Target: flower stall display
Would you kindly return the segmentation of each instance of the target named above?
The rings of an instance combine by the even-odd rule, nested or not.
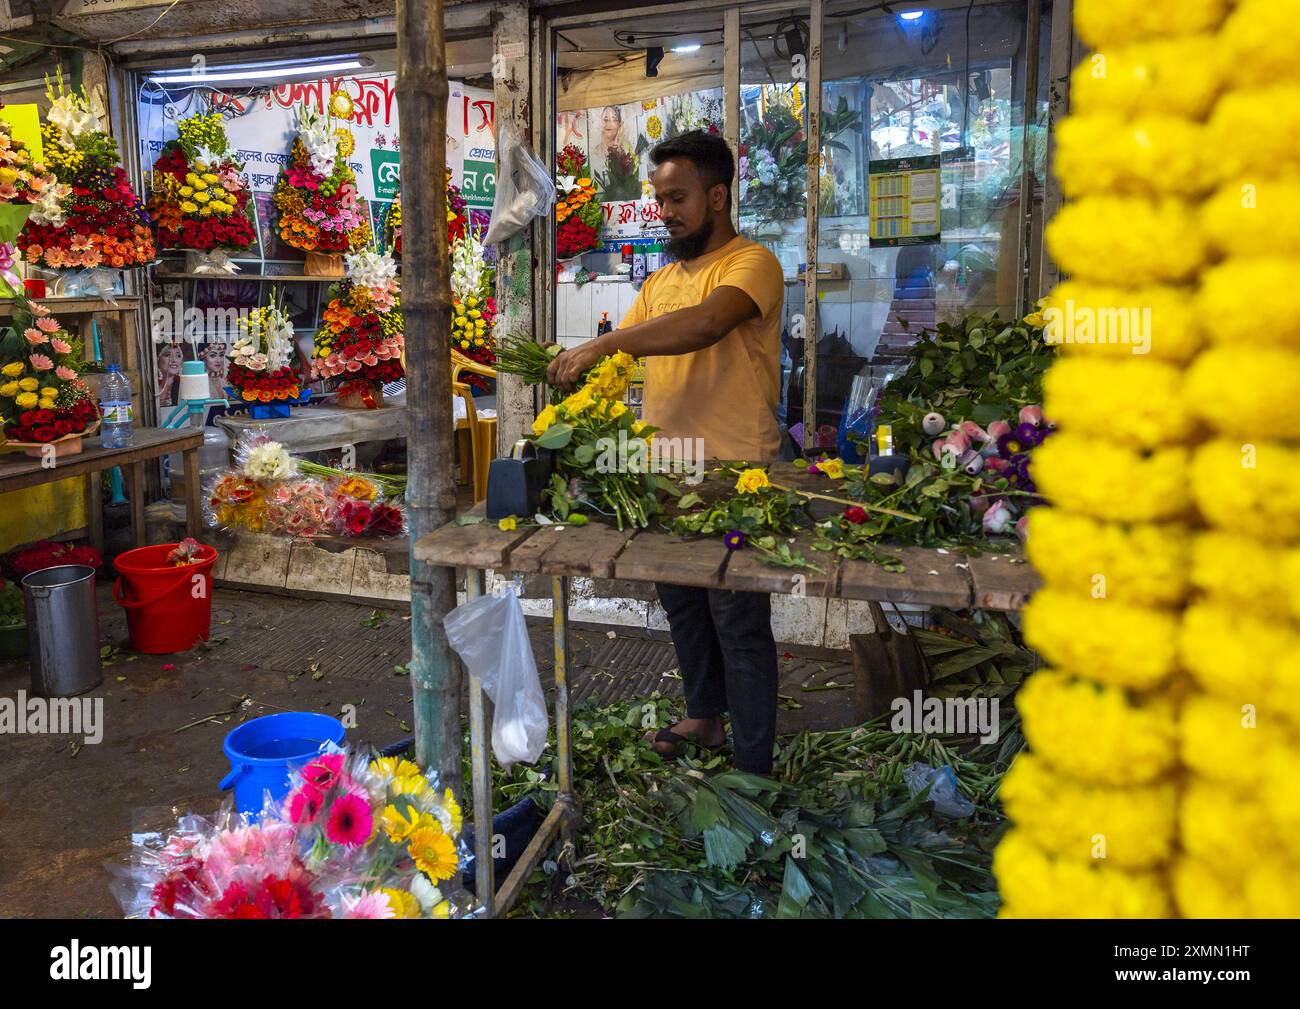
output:
[[[220,112],[215,111],[178,121],[179,138],[166,143],[152,168],[152,193],[148,203],[157,231],[157,247],[161,250],[186,250],[189,272],[234,273],[236,268],[229,261],[229,254],[249,248],[257,239],[249,213],[250,190],[241,175],[244,166],[231,156]]]
[[[35,215],[29,219],[16,244],[30,265],[51,269],[92,268],[119,269],[142,266],[155,259],[152,222],[120,163],[117,143],[104,125],[105,110],[82,89],[81,95],[65,89],[60,71],[57,77],[57,89],[47,80],[47,92],[51,105],[47,120],[41,127],[45,161],[59,185],[45,191],[57,194],[59,213]]]
[[[462,813],[450,789],[442,790],[411,761],[330,747],[294,774],[291,792],[281,804],[270,804],[252,821],[236,816],[228,804],[211,820],[193,815],[182,817],[168,837],[137,840],[129,867],[117,870],[114,890],[128,918],[451,918],[454,912],[448,893],[460,883]]]
[[[345,126],[335,126],[332,114],[321,115],[305,105],[298,112],[298,131],[292,143],[289,162],[284,165],[274,188],[273,202],[278,214],[278,231],[282,241],[307,253],[306,273],[313,275],[343,275],[341,254],[359,249],[371,243],[371,230],[366,202],[359,194],[355,174],[347,161],[355,147],[355,139]]]
[[[83,366],[81,340],[68,334],[45,306],[17,295],[11,325],[0,337],[0,429],[8,443],[23,446],[28,455],[45,458],[51,449],[59,456],[81,452],[82,439],[97,430],[101,418],[89,388],[80,376]]]
[[[264,305],[239,323],[246,334],[236,341],[228,353],[227,392],[231,397],[248,404],[249,413],[253,418],[288,417],[290,406],[305,402],[311,394],[302,388],[299,375],[292,362],[295,353],[293,324],[281,309]]]
[[[206,505],[206,524],[220,528],[298,537],[390,537],[405,534],[405,513],[400,500],[405,489],[403,478],[341,470],[293,458],[281,444],[255,429],[242,435],[235,449],[236,467],[217,476],[211,486]]]
[[[1046,301],[1061,353],[1044,378],[1045,406],[1061,428],[1035,455],[1033,477],[1047,504],[1030,514],[1027,554],[1045,583],[1024,611],[1025,640],[1051,665],[1029,677],[1017,703],[1032,754],[1017,757],[1002,792],[1012,826],[993,856],[1005,917],[1293,918],[1300,914],[1300,849],[1296,845],[1300,715],[1294,701],[1300,610],[1294,605],[1300,486],[1294,428],[1285,421],[1300,396],[1300,320],[1289,285],[1300,251],[1294,233],[1258,208],[1284,213],[1300,161],[1264,124],[1275,108],[1292,106],[1294,37],[1283,6],[1263,0],[1177,4],[1164,0],[1076,0],[1075,27],[1084,43],[1107,60],[1107,74],[1074,71],[1071,114],[1061,127],[1056,172],[1073,202],[1046,227],[1051,255],[1072,274]],[[1096,320],[1122,318],[1137,327],[1099,334]]]
[[[579,148],[571,144],[563,149],[557,158],[556,242],[558,259],[568,259],[599,248],[600,244],[599,233],[601,213],[597,191],[586,156]],[[637,183],[637,195],[641,191]]]
[[[483,245],[477,233],[467,233],[454,244],[451,251],[451,285],[453,298],[450,343],[452,349],[481,364],[492,365],[495,361],[495,344],[492,331],[496,316],[495,287],[495,271],[486,259]],[[484,380],[479,376],[466,376],[475,383],[485,387]]]
[[[43,225],[58,226],[64,224],[63,201],[68,193],[67,187],[60,183],[42,162],[34,160],[26,144],[12,136],[9,123],[0,119],[0,276],[9,291],[19,291],[23,286],[14,271],[14,243],[29,219]]]
[[[315,335],[311,366],[313,379],[338,379],[336,404],[373,409],[381,406],[383,384],[399,380],[405,373],[402,363],[404,347],[403,326],[396,265],[390,256],[367,251],[345,256],[349,277],[331,289],[331,300],[322,314],[322,325]]]

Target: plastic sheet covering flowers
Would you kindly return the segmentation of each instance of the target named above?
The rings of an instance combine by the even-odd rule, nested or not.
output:
[[[322,314],[322,325],[315,335],[311,366],[313,378],[339,379],[339,396],[360,395],[367,407],[379,407],[381,385],[404,377],[402,358],[404,347],[403,326],[396,266],[391,256],[366,251],[345,256],[348,277],[331,288],[331,300]]]
[[[297,400],[301,394],[300,377],[290,361],[295,353],[293,324],[282,310],[272,305],[262,307],[239,321],[244,333],[234,344],[228,353],[227,383],[239,398],[248,403],[266,403]]]
[[[337,124],[331,115],[317,113],[305,104],[298,113],[298,131],[292,143],[289,162],[283,166],[273,194],[273,201],[278,213],[278,229],[281,240],[298,249],[327,253],[339,253],[357,249],[369,244],[371,233],[367,204],[359,194],[355,174],[347,162],[355,148],[355,140],[345,125]]]
[[[246,249],[257,240],[248,212],[249,190],[242,176],[243,166],[230,155],[221,113],[215,111],[178,121],[179,138],[166,143],[153,166],[149,209],[157,229],[157,248],[204,251]]]
[[[556,451],[556,471],[544,495],[557,519],[566,520],[574,513],[591,513],[612,517],[618,527],[647,527],[651,517],[661,510],[655,492],[662,490],[675,495],[681,492],[670,478],[654,473],[650,442],[656,429],[638,420],[624,402],[634,363],[631,355],[620,352],[604,359],[586,374],[585,382],[576,392],[544,408],[533,423],[533,442],[540,448]]]
[[[208,494],[206,516],[209,525],[228,529],[298,537],[394,537],[405,533],[405,512],[388,479],[295,460],[282,445],[255,428],[242,434],[235,450],[237,468],[217,475]]]
[[[1300,582],[1300,450],[1295,435],[1300,388],[1300,316],[1293,290],[1300,249],[1291,221],[1300,157],[1288,142],[1300,80],[1293,55],[1300,38],[1293,10],[1267,0],[1075,0],[1075,27],[1093,53],[1073,72],[1073,113],[1061,128],[1058,173],[1075,200],[1048,228],[1053,256],[1074,275],[1048,298],[1062,356],[1045,377],[1045,406],[1061,429],[1035,456],[1034,477],[1050,504],[1031,515],[1026,551],[1046,583],[1024,611],[1025,636],[1053,668],[1032,674],[1016,701],[1032,753],[1017,759],[1001,791],[1012,826],[993,860],[1007,916],[1296,917],[1300,912],[1300,626],[1292,585]]]
[[[211,819],[193,815],[182,817],[168,836],[147,835],[137,838],[129,867],[116,869],[113,890],[128,918],[451,918],[455,912],[450,898],[459,886],[461,811],[450,789],[442,790],[412,762],[330,747],[295,773],[289,796],[279,806],[270,803],[255,819],[237,817],[228,803]]]
[[[70,335],[44,305],[29,301],[19,293],[16,298],[10,326],[0,331],[0,427],[7,442],[33,445],[46,444],[65,438],[84,435],[98,423],[99,414],[89,388],[80,376],[83,365],[81,339]]]
[[[122,168],[116,142],[106,128],[104,109],[82,89],[81,95],[66,89],[60,71],[53,84],[46,78],[47,94],[51,104],[46,123],[41,126],[45,163],[57,180],[57,186],[46,188],[44,195],[54,194],[57,205],[29,219],[16,244],[29,264],[53,269],[106,267],[117,269],[143,265],[154,260],[155,248],[150,218]]]
[[[557,158],[556,240],[558,258],[566,259],[598,248],[601,211],[597,191],[586,156],[574,145],[570,144],[563,149]]]

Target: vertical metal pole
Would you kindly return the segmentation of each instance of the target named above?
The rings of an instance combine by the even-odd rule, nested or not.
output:
[[[738,228],[739,203],[739,140],[741,109],[740,82],[740,8],[730,7],[724,11],[724,99],[723,103],[724,119],[723,131],[725,140],[736,155],[736,172],[733,176],[732,185],[733,198],[731,208],[732,226]]]
[[[523,142],[532,146],[531,118],[535,107],[530,102],[529,16],[526,2],[515,1],[496,5],[490,14],[493,40],[493,80],[496,123],[512,123]],[[496,268],[496,303],[498,313],[495,324],[498,336],[523,330],[532,332],[534,326],[533,281],[534,252],[532,239],[539,227],[534,221],[520,233],[506,240],[498,249]],[[534,391],[518,376],[501,373],[497,379],[497,446],[510,446],[530,434],[534,411]],[[500,178],[501,164],[498,160],[497,173]]]
[[[492,846],[493,821],[490,741],[492,706],[477,676],[469,675],[469,713],[471,744],[471,783],[473,799],[475,869],[477,898],[487,917],[495,916],[495,885]],[[467,600],[485,595],[485,572],[481,569],[466,569],[466,588]]]
[[[556,737],[557,743],[556,774],[560,801],[566,804],[568,809],[561,825],[561,836],[566,844],[571,841],[577,806],[573,788],[573,775],[570,731],[569,688],[568,684],[570,649],[568,619],[569,578],[556,576],[553,580],[553,615]]]
[[[447,87],[442,0],[397,0],[397,97],[402,128],[403,209],[405,236],[402,305],[407,338],[408,486],[408,519],[412,544],[452,518],[457,504],[452,471],[451,389],[448,331],[451,304],[445,219]],[[411,674],[417,761],[425,770],[436,772],[442,785],[462,792],[460,704],[462,675],[454,659],[441,621],[455,603],[454,569],[430,565],[411,557],[412,652]]]
[[[1039,275],[1037,287],[1031,287],[1030,298],[1035,300],[1051,291],[1060,280],[1060,271],[1046,247],[1043,237],[1046,224],[1051,221],[1064,202],[1058,179],[1050,167],[1054,159],[1056,126],[1069,111],[1070,73],[1074,65],[1073,0],[1055,0],[1052,9],[1052,31],[1049,56],[1048,95],[1048,169],[1046,175],[1041,227],[1036,230],[1035,239],[1039,260]]]
[[[1038,70],[1040,48],[1042,0],[1028,0],[1026,38],[1024,105],[1022,131],[1021,223],[1019,233],[1020,247],[1021,282],[1017,287],[1017,319],[1029,312],[1031,288],[1036,278],[1033,274],[1033,198],[1035,183],[1031,138],[1031,130],[1036,123]]]
[[[807,114],[806,233],[804,330],[805,334],[804,407],[804,448],[809,450],[816,445],[817,429],[817,281],[819,230],[820,162],[821,130],[821,69],[823,0],[810,0],[810,32],[805,101]]]

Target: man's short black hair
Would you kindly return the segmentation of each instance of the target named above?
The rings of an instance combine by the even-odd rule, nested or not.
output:
[[[671,158],[680,157],[690,160],[696,167],[707,189],[720,183],[727,187],[727,207],[731,205],[731,187],[735,169],[735,159],[727,142],[719,135],[697,129],[679,135],[657,145],[651,152],[651,159],[656,168]]]

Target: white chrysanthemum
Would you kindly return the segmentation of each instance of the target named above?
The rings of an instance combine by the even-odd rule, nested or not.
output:
[[[281,444],[271,441],[255,446],[250,452],[244,467],[245,474],[259,480],[276,480],[283,479],[291,475],[293,466],[291,457]]]
[[[432,883],[423,873],[416,873],[410,884],[409,890],[419,903],[422,910],[425,914],[429,914],[436,905],[441,902],[443,898],[439,888]]]

